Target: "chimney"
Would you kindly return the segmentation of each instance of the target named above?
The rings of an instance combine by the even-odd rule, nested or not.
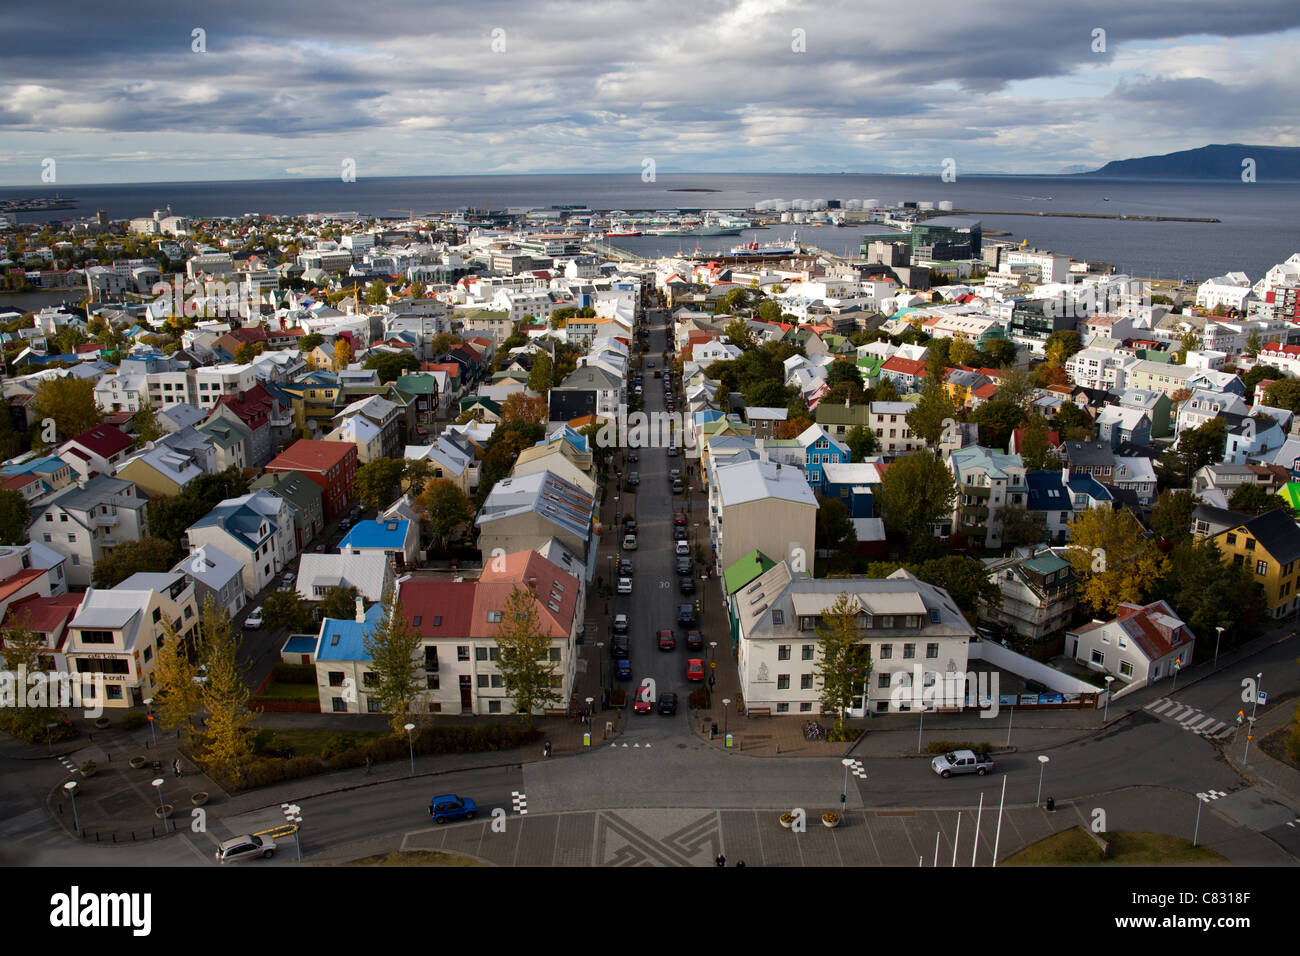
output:
[[[365,617],[364,604],[362,599],[359,595],[355,600],[356,611],[355,614],[355,621],[358,623],[365,623]]]

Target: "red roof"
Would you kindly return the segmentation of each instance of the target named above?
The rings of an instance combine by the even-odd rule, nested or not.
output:
[[[453,362],[443,362],[439,363],[423,363],[420,370],[435,372],[439,371],[447,373],[451,377],[459,377],[460,364]]]
[[[10,605],[2,623],[3,627],[28,626],[41,634],[52,634],[63,630],[68,622],[76,613],[85,595],[69,593],[51,597],[35,595],[24,598]]]
[[[31,568],[26,568],[11,577],[0,582],[0,600],[5,599],[30,583],[46,574],[45,569]]]
[[[20,490],[32,482],[41,480],[38,476],[31,474],[22,474],[24,475],[9,476],[0,481],[0,487],[9,490]]]
[[[224,395],[217,401],[217,406],[229,408],[246,426],[255,431],[263,426],[268,422],[275,405],[275,399],[259,384],[238,395]]]
[[[86,354],[92,352],[97,352],[104,347],[98,343],[85,343],[74,346],[76,354]]]
[[[892,356],[882,364],[881,369],[920,377],[924,377],[926,369],[926,363],[921,361],[909,359],[899,356]]]
[[[68,440],[64,447],[71,443],[75,443],[94,454],[104,458],[108,458],[132,445],[132,439],[116,428],[110,425],[98,425]]]
[[[322,440],[300,439],[266,465],[266,470],[294,470],[302,472],[323,473],[343,462],[350,454],[355,456],[358,448],[354,443]]]

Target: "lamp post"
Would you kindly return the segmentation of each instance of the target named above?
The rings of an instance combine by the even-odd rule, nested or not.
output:
[[[1105,677],[1106,687],[1106,701],[1104,707],[1103,723],[1105,723],[1108,717],[1108,707],[1112,692],[1111,688],[1114,678],[1111,674]]]
[[[151,708],[152,698],[145,698],[143,701],[148,711],[147,718],[151,732],[151,739],[152,745],[156,746],[156,738],[155,723]]]
[[[78,783],[75,781],[69,781],[64,784],[64,788],[71,798],[74,815],[74,827],[76,835],[80,837],[80,830],[75,799],[75,794],[78,788]]]
[[[1197,846],[1199,831],[1199,823],[1202,807],[1210,798],[1205,792],[1197,792],[1197,812],[1193,838],[1193,846]]]
[[[716,657],[716,653],[717,641],[710,641],[710,662],[712,663]]]
[[[1262,672],[1256,675],[1256,684],[1253,696],[1251,720],[1252,724],[1257,711],[1260,690],[1262,683]]]
[[[58,726],[57,722],[50,722],[46,724],[47,736],[47,749],[50,755],[52,755],[52,730]]]
[[[153,780],[151,784],[157,791],[159,796],[160,802],[161,815],[164,826],[164,832],[168,831],[168,819],[165,802],[161,791],[165,781],[161,777]]]
[[[1221,626],[1216,626],[1216,647],[1213,664],[1217,667],[1217,658],[1219,654],[1219,649],[1221,638],[1224,628]]]
[[[604,641],[595,643],[598,649],[598,677],[603,694],[605,689],[603,666],[603,653]]]
[[[1248,725],[1248,729],[1245,747],[1243,754],[1243,767],[1247,765],[1250,742],[1253,738],[1253,729],[1256,718],[1253,716],[1247,716]]]
[[[1046,764],[1049,762],[1049,757],[1040,754],[1037,758],[1040,763],[1040,778],[1038,791],[1038,795],[1036,799],[1036,805],[1041,804],[1043,778]]]
[[[729,705],[731,702],[730,698],[724,698],[722,701],[724,708],[724,749],[725,747],[726,736],[728,723],[727,718]]]
[[[407,722],[404,727],[408,734],[408,747],[410,758],[410,775],[414,777],[413,746],[413,732],[416,724]]]

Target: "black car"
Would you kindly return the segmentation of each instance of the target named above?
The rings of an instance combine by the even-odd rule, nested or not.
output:
[[[625,460],[629,463],[637,463],[639,460],[639,456],[634,452],[628,452],[625,457]]]
[[[633,518],[626,518],[624,521],[624,534],[635,534],[637,527],[637,521]]]
[[[686,528],[681,526],[674,526],[673,531],[673,539],[679,541],[686,541],[688,537]]]
[[[633,566],[631,560],[626,558],[618,560],[618,574],[621,576],[631,576],[633,573]]]
[[[614,636],[611,641],[611,657],[615,659],[623,659],[629,657],[629,641],[627,636]]]
[[[683,626],[692,626],[696,624],[697,620],[694,606],[690,604],[679,605],[677,617],[678,623]]]
[[[684,556],[679,556],[676,560],[676,572],[679,576],[683,575],[690,574],[692,570],[692,562],[690,557]]]
[[[677,694],[670,692],[660,694],[658,708],[660,715],[675,715],[677,707]]]
[[[688,575],[679,576],[679,591],[683,594],[693,594],[696,590],[696,586],[692,576]]]
[[[629,487],[635,487],[639,485],[639,473],[634,471],[628,474],[626,482]]]

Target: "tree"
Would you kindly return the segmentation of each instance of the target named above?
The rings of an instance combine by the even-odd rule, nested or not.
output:
[[[33,444],[43,449],[67,440],[101,423],[104,417],[95,400],[94,383],[91,379],[69,376],[44,381],[36,388],[29,406],[30,417],[36,424]],[[52,443],[44,441],[42,424],[45,419],[52,419],[55,426],[55,437]]]
[[[554,363],[548,353],[539,351],[534,357],[527,384],[529,390],[540,395],[546,395],[554,384]]]
[[[299,352],[310,352],[324,343],[324,336],[317,333],[311,333],[301,337],[298,342]]]
[[[1286,378],[1271,382],[1266,388],[1264,394],[1264,404],[1271,407],[1284,409],[1290,411],[1294,414],[1300,414],[1300,379]]]
[[[419,359],[413,354],[409,352],[378,352],[366,357],[363,368],[376,370],[381,383],[391,383],[405,373],[417,371],[420,365]]]
[[[405,469],[405,459],[379,458],[358,466],[355,477],[355,489],[358,496],[365,506],[381,510],[391,504],[400,494],[400,485]]]
[[[978,355],[979,351],[972,343],[963,339],[954,339],[949,350],[950,361],[956,366],[969,366]]]
[[[459,527],[471,521],[475,515],[472,501],[456,484],[447,479],[434,479],[426,488],[417,500],[417,506],[425,517],[431,531],[435,536],[440,547],[444,545],[449,535]]]
[[[805,415],[788,418],[785,422],[778,423],[773,430],[773,437],[779,439],[788,439],[795,438],[814,424],[811,418]]]
[[[818,507],[815,521],[816,527],[816,548],[820,550],[848,550],[856,544],[856,534],[850,518],[847,506],[837,498],[829,498],[817,496]]]
[[[1019,448],[1023,463],[1027,471],[1038,471],[1048,468],[1049,452],[1057,459],[1055,467],[1059,468],[1059,460],[1050,442],[1049,431],[1046,421],[1039,416],[1033,415],[1026,421]]]
[[[755,344],[753,337],[744,320],[738,318],[725,325],[724,334],[727,342],[744,351],[754,348]]]
[[[254,358],[261,354],[265,351],[265,344],[261,342],[243,342],[235,349],[234,359],[237,364],[246,364],[252,362]]]
[[[992,367],[1005,368],[1016,365],[1018,350],[1014,342],[1006,339],[994,338],[985,343],[983,350],[987,359]]]
[[[244,677],[245,668],[239,660],[239,638],[230,631],[228,619],[221,629],[224,610],[212,613],[212,630],[205,629],[203,655],[208,679],[203,686],[202,702],[208,716],[203,736],[202,758],[210,767],[227,776],[237,785],[243,781],[243,769],[253,751],[252,727],[257,715],[247,706],[252,695]],[[209,598],[204,607],[204,619],[208,618]]]
[[[781,306],[775,299],[766,298],[758,305],[758,318],[762,321],[773,323],[778,323],[781,318]]]
[[[387,303],[389,295],[387,286],[381,280],[375,279],[368,286],[365,295],[365,300],[367,304],[374,305],[382,305]]]
[[[1253,330],[1249,333],[1245,349],[1245,354],[1251,357],[1255,357],[1263,345],[1262,341],[1257,331]]]
[[[135,434],[135,442],[138,447],[150,442],[155,442],[162,438],[164,433],[157,421],[156,413],[151,405],[145,404],[133,417],[133,426]]]
[[[1023,506],[1010,504],[1003,507],[998,513],[998,521],[1001,526],[1001,538],[1004,546],[1010,548],[1027,545],[1034,545],[1045,541],[1048,536],[1045,513],[1041,511],[1031,511]]]
[[[12,418],[8,412],[4,411],[0,416],[0,460],[5,460],[18,456],[26,447],[24,440],[24,435],[15,426]]]
[[[1289,512],[1289,507],[1283,499],[1275,493],[1266,489],[1259,485],[1251,483],[1238,486],[1233,492],[1229,500],[1229,506],[1231,510],[1251,515],[1256,515],[1281,508],[1286,508]]]
[[[175,548],[174,542],[153,538],[145,538],[138,541],[126,541],[102,556],[95,562],[92,581],[96,588],[111,588],[132,575],[141,572],[167,572],[172,565]]]
[[[262,606],[264,626],[270,632],[287,631],[294,634],[312,630],[314,623],[312,610],[294,590],[276,590],[266,598]],[[354,615],[350,608],[345,617],[350,620]]]
[[[157,652],[152,675],[156,685],[151,709],[163,730],[193,726],[193,720],[203,705],[203,687],[197,679],[200,675],[197,663],[185,641],[179,636],[170,621],[163,621],[165,640]]]
[[[544,426],[549,416],[549,409],[545,398],[541,396],[531,396],[521,391],[509,395],[502,404],[500,413],[502,422],[514,421],[539,424]]]
[[[1077,331],[1067,329],[1051,333],[1048,337],[1045,344],[1046,360],[1049,365],[1060,367],[1072,356],[1083,348],[1081,337]]]
[[[913,433],[932,445],[939,442],[949,424],[956,421],[956,408],[944,385],[941,376],[932,375],[928,370],[919,400],[915,408],[907,413],[906,420]]]
[[[1096,433],[1094,421],[1086,411],[1075,403],[1067,401],[1063,403],[1057,411],[1053,421],[1062,441],[1088,441],[1095,440]]]
[[[1226,423],[1220,417],[1206,421],[1194,429],[1184,431],[1179,437],[1176,447],[1162,456],[1161,462],[1171,474],[1179,476],[1179,485],[1190,485],[1193,477],[1201,468],[1221,461],[1225,449],[1227,433]]]
[[[871,658],[869,644],[859,643],[861,635],[858,625],[858,615],[863,612],[858,602],[842,591],[832,606],[821,614],[821,620],[816,629],[821,653],[814,666],[814,680],[821,679],[820,701],[823,713],[832,712],[838,714],[837,727],[841,732],[855,692],[861,688],[865,710],[870,684]]]
[[[1069,525],[1071,546],[1065,553],[1079,580],[1079,599],[1093,611],[1113,615],[1121,603],[1142,603],[1155,586],[1165,569],[1165,562],[1154,540],[1144,536],[1142,527],[1129,511],[1092,508],[1077,514]]]
[[[52,669],[42,657],[48,649],[44,636],[31,626],[31,614],[29,610],[16,624],[4,627],[0,632],[0,648],[3,652],[4,667],[11,672],[25,671],[28,675]],[[20,692],[27,688],[19,688]]]
[[[1198,502],[1190,490],[1179,490],[1167,489],[1160,492],[1151,515],[1150,526],[1154,533],[1167,540],[1176,542],[1191,537],[1191,522]]]
[[[514,698],[516,709],[530,729],[533,724],[533,710],[561,700],[554,688],[556,662],[550,660],[551,637],[544,631],[533,592],[513,587],[501,612],[496,641],[499,651],[498,664],[507,693]]]
[[[1240,376],[1241,380],[1246,388],[1247,398],[1253,396],[1254,391],[1259,382],[1266,380],[1278,380],[1286,378],[1285,373],[1274,366],[1258,364]]]
[[[328,618],[342,620],[351,620],[355,618],[356,601],[358,597],[358,590],[353,586],[344,587],[337,585],[328,588],[317,607],[317,612],[322,619]]]
[[[974,622],[980,608],[985,607],[997,610],[1001,605],[1001,589],[990,575],[987,567],[977,559],[955,555],[951,555],[922,562],[916,569],[916,576],[926,583],[945,589],[970,622]]]
[[[352,349],[347,339],[341,337],[335,340],[333,352],[335,370],[341,370],[346,368],[352,360]]]
[[[28,540],[27,529],[31,516],[27,501],[20,492],[9,489],[0,490],[0,544],[11,545],[25,544]]]
[[[903,540],[910,551],[931,536],[930,525],[952,515],[956,492],[951,471],[945,463],[926,450],[899,457],[884,474],[878,497],[886,527],[890,533]]]
[[[385,612],[373,625],[363,639],[364,648],[371,662],[374,682],[367,690],[368,696],[377,703],[381,711],[388,713],[394,734],[403,734],[405,723],[412,722],[421,690],[419,671],[422,663],[417,656],[422,643],[420,634],[408,623],[400,601],[391,588],[385,594],[382,602]]]
[[[844,440],[849,449],[852,461],[857,462],[862,462],[876,451],[878,444],[874,431],[861,425],[855,425],[847,433]]]
[[[827,368],[827,383],[830,388],[843,384],[849,384],[857,387],[860,392],[862,388],[862,380],[861,375],[855,362],[849,359],[837,359]]]

